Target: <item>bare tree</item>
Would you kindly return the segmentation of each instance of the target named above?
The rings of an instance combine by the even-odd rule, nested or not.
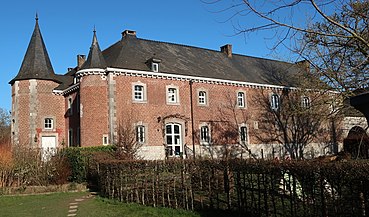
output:
[[[307,60],[311,63],[314,75],[319,77],[332,88],[343,93],[350,95],[352,90],[359,88],[367,88],[368,84],[369,54],[368,55],[369,45],[368,23],[369,21],[369,2],[366,0],[339,0],[335,1],[329,0],[267,0],[263,1],[255,0],[236,0],[231,2],[220,0],[202,0],[206,3],[217,7],[221,7],[220,13],[226,13],[232,21],[236,34],[250,34],[259,31],[268,31],[273,41],[272,50],[282,47],[289,49],[297,54],[299,59],[303,58]],[[252,19],[256,22],[254,27],[245,22]]]
[[[217,107],[217,111],[213,120],[208,121],[210,125],[211,131],[211,139],[209,139],[208,144],[202,146],[209,151],[211,158],[216,156],[225,159],[244,157],[242,156],[247,152],[247,157],[251,156],[254,157],[251,152],[248,146],[248,138],[247,134],[249,133],[247,127],[245,132],[240,132],[241,128],[244,125],[246,128],[246,124],[250,118],[249,111],[244,108],[240,108],[234,93],[227,92],[225,97],[227,100],[223,103]],[[245,138],[242,138],[241,134],[245,134]],[[201,138],[198,138],[198,139],[201,144]],[[248,106],[245,103],[243,106],[244,107]],[[201,136],[201,131],[197,135]]]
[[[135,159],[139,158],[138,153],[139,149],[143,146],[142,145],[138,140],[138,135],[136,123],[133,120],[133,118],[132,114],[128,116],[126,114],[119,123],[117,131],[117,137],[116,141],[117,151],[118,158],[125,159]]]
[[[300,159],[304,158],[305,147],[309,144],[318,143],[324,138],[324,141],[337,142],[330,135],[336,136],[331,129],[330,116],[335,117],[331,110],[329,100],[331,97],[324,93],[309,91],[285,89],[280,91],[268,92],[263,91],[253,99],[261,106],[259,127],[260,133],[256,135],[259,141],[266,144],[279,144],[283,146],[289,156],[294,159]]]

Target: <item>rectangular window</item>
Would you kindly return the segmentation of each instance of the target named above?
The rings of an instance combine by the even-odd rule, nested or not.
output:
[[[152,66],[152,71],[155,72],[159,72],[159,63],[154,63],[153,61]]]
[[[53,129],[53,119],[51,118],[45,118],[44,121],[44,129],[49,129],[47,130]]]
[[[209,127],[207,126],[201,126],[200,131],[200,142],[203,143],[209,143],[210,141],[210,134]]]
[[[275,94],[271,95],[271,101],[270,99],[271,107],[273,110],[278,110],[280,107],[280,99],[279,95]]]
[[[136,141],[140,144],[144,144],[145,142],[145,126],[142,125],[138,125],[136,128]]]
[[[105,146],[109,144],[108,137],[107,135],[103,135],[103,145]]]
[[[243,108],[245,107],[245,93],[243,92],[238,92],[237,95],[237,103],[238,107]]]
[[[142,85],[134,85],[134,100],[137,101],[144,101],[144,86]]]
[[[167,89],[167,102],[170,103],[178,103],[178,89],[176,88],[171,87]]]
[[[248,137],[247,132],[248,134],[247,130],[247,127],[245,126],[241,126],[240,129],[240,141],[242,144],[246,144],[248,139],[246,138]]]
[[[207,95],[206,91],[199,91],[198,94],[198,103],[201,105],[206,105],[207,103]]]

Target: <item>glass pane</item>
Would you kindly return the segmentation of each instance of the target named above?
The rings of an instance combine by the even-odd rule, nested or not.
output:
[[[173,150],[172,146],[168,146],[167,149],[168,155],[171,156],[173,155]]]
[[[168,124],[166,127],[166,134],[171,134],[172,133],[172,129],[171,126],[173,125]]]
[[[166,139],[168,145],[174,144],[172,143],[173,139],[172,141],[172,136],[168,135],[167,134]]]
[[[175,138],[175,142],[174,140],[175,144],[180,144],[180,137],[181,136],[177,135],[173,138]]]
[[[180,155],[181,149],[180,151],[180,146],[175,146],[175,155]]]
[[[179,126],[180,125],[174,125],[174,132],[175,134],[179,134],[180,133]]]

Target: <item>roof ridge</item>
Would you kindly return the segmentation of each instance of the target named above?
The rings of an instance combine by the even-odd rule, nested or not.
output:
[[[155,40],[142,38],[137,38],[135,39],[142,40],[152,42],[160,43],[165,44],[180,46],[185,47],[198,49],[210,51],[219,53],[223,53],[219,50],[212,49],[208,48],[205,48],[189,45],[172,42],[168,42]],[[236,53],[232,53],[233,57],[234,55],[238,56],[251,58],[255,59],[259,59],[271,61],[277,62],[290,64],[294,64],[295,63],[279,60],[273,59],[261,57],[252,56],[243,54]]]

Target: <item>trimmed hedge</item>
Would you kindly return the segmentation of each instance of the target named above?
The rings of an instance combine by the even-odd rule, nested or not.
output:
[[[232,211],[248,216],[365,216],[369,211],[369,161],[324,162],[316,161],[287,161],[283,162],[273,161],[229,160],[231,161],[209,160],[131,161],[118,161],[104,161],[99,163],[99,189],[102,196],[126,202],[134,202],[147,205],[187,209],[191,210],[214,209]]]

